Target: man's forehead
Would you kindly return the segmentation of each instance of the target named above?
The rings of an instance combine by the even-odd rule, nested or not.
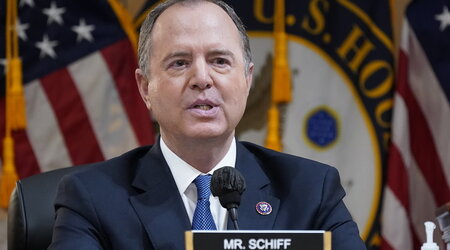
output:
[[[181,2],[174,3],[174,4],[170,6],[160,14],[160,16],[164,14],[163,13],[170,11],[169,10],[173,11],[178,10],[187,10],[197,8],[216,8],[225,12],[220,6],[212,2],[208,1],[179,1]]]
[[[230,24],[237,30],[230,16],[218,5],[208,1],[187,1],[185,2],[179,2],[169,7],[164,11],[160,15],[155,22],[155,27],[163,25],[164,27],[168,24],[175,23],[172,21],[181,20],[189,24],[193,24],[193,20],[205,20],[209,22],[216,22],[223,25]],[[194,14],[195,12],[200,13],[202,15]]]
[[[171,6],[167,9],[156,19],[154,27],[151,33],[151,40],[155,43],[157,39],[159,43],[181,44],[185,45],[199,37],[203,37],[203,40],[197,42],[201,43],[205,42],[211,44],[216,43],[223,46],[225,40],[233,46],[235,40],[240,46],[242,42],[239,31],[232,19],[220,6],[210,2],[204,1],[191,4],[186,4],[178,3]]]

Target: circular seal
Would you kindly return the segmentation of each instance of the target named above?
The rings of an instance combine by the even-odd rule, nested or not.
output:
[[[306,119],[306,123],[305,130],[307,138],[316,148],[324,149],[332,145],[336,142],[338,135],[338,120],[335,113],[331,109],[327,107],[322,106],[315,109],[310,113]]]
[[[265,202],[261,201],[263,202],[258,202],[256,205],[256,210],[259,214],[264,215],[269,215],[272,211],[272,207],[269,203]]]

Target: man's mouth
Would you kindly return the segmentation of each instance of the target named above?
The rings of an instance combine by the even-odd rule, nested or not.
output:
[[[202,110],[209,110],[213,108],[211,105],[205,104],[197,104],[199,105],[195,105],[194,108]]]
[[[188,109],[192,112],[191,114],[197,117],[206,118],[211,118],[215,117],[218,113],[220,109],[219,108],[220,105],[218,105],[213,101],[206,99],[202,99],[204,100],[197,100],[193,103],[191,105]]]

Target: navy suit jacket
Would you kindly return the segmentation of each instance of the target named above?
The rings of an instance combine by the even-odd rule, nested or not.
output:
[[[134,249],[184,249],[184,232],[191,229],[191,224],[174,180],[158,144],[138,148],[116,158],[104,162],[83,166],[75,173],[64,177],[59,185],[55,203],[56,215],[52,244],[49,249]],[[325,230],[332,231],[332,245],[334,250],[366,249],[360,237],[356,226],[342,200],[345,194],[340,182],[337,170],[323,164],[302,158],[269,150],[251,143],[237,142],[237,151],[236,168],[245,176],[247,187],[238,210],[240,230]],[[268,215],[260,215],[255,208],[257,203],[263,201],[270,203],[274,211]],[[232,223],[228,220],[228,227],[232,229]]]

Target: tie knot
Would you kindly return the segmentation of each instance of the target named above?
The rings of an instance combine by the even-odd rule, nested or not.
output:
[[[199,201],[201,199],[209,199],[209,197],[211,193],[210,189],[211,175],[199,175],[194,181],[195,184],[197,188],[198,197]]]

